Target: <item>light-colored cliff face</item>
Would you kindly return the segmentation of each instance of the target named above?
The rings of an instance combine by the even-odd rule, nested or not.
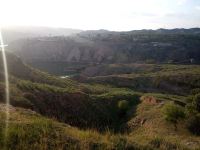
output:
[[[195,62],[200,62],[199,58],[199,53],[200,41],[199,34],[193,31],[194,29],[190,29],[185,31],[184,29],[185,33],[173,30],[165,30],[161,32],[160,30],[152,31],[136,31],[124,32],[94,31],[90,31],[82,32],[72,36],[67,37],[65,36],[59,36],[39,37],[23,39],[12,42],[9,45],[9,49],[13,51],[18,55],[24,60],[33,62],[36,61],[62,62],[66,62],[109,63],[130,63],[134,62],[161,63],[159,62],[166,63],[172,62],[181,63],[190,63],[191,58]],[[196,29],[195,30],[200,30],[200,29]]]

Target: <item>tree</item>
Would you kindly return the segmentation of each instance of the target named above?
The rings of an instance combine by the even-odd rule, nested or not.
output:
[[[129,102],[126,100],[122,100],[118,102],[118,106],[120,114],[122,115],[126,114],[127,111],[129,107]]]
[[[174,124],[175,130],[177,130],[177,125],[178,121],[184,118],[185,118],[184,108],[178,105],[176,105],[172,103],[169,103],[165,105],[163,109],[163,111],[166,121],[170,122]]]

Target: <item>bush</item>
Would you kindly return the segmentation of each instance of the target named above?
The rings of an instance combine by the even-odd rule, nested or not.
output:
[[[126,100],[122,100],[118,102],[118,106],[120,114],[122,115],[126,114],[127,111],[129,107],[129,102]]]
[[[122,100],[118,102],[118,108],[121,110],[127,110],[129,106],[129,102],[126,100]]]
[[[191,97],[190,96],[190,101],[188,101],[188,103],[186,107],[187,109],[187,127],[190,132],[196,135],[200,135],[200,94],[196,94],[195,96]]]
[[[187,127],[189,131],[196,135],[200,135],[200,114],[196,114],[198,115],[192,116],[187,120]]]
[[[165,119],[170,122],[174,124],[175,130],[177,130],[177,124],[179,120],[184,118],[185,117],[184,108],[178,105],[172,104],[174,103],[168,103],[170,104],[166,104],[163,109],[163,112],[165,116]]]

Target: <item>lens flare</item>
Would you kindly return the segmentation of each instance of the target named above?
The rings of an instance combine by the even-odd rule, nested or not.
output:
[[[5,46],[7,45],[4,45],[3,38],[1,30],[1,27],[0,30],[0,45],[2,52],[3,66],[4,70],[5,82],[5,92],[6,108],[6,112],[5,127],[5,141],[7,138],[9,123],[10,114],[9,110],[10,100],[9,85],[9,78],[8,73],[7,60],[5,50]]]

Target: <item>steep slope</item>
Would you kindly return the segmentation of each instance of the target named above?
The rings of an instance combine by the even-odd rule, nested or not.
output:
[[[32,109],[42,114],[66,123],[83,128],[87,128],[91,127],[99,130],[103,130],[107,128],[110,128],[114,130],[120,126],[120,122],[121,118],[118,114],[118,109],[117,104],[124,95],[127,99],[133,105],[137,104],[139,98],[138,94],[130,90],[115,88],[107,87],[107,90],[102,91],[99,93],[91,87],[84,85],[78,83],[69,79],[63,79],[56,77],[52,76],[48,74],[32,68],[26,65],[18,58],[13,55],[8,53],[7,55],[9,72],[10,79],[11,95],[11,104],[15,106]],[[0,83],[0,97],[2,101],[4,94],[4,78],[2,72],[2,64],[1,62]],[[112,92],[116,93],[120,91],[122,93],[116,94],[112,94]],[[104,96],[100,96],[103,94],[108,94]],[[113,98],[109,98],[110,95]]]
[[[53,150],[57,149],[62,150],[73,149],[71,150],[96,149],[136,149],[140,150],[150,149],[150,147],[141,146],[132,141],[125,136],[121,135],[113,135],[110,133],[101,134],[95,131],[89,130],[84,131],[56,121],[51,119],[48,119],[32,111],[20,108],[10,107],[10,119],[8,129],[7,138],[4,137],[5,131],[5,124],[4,120],[5,116],[5,106],[2,104],[0,104],[0,118],[1,116],[0,125],[0,145],[1,149],[24,150],[29,150],[27,149],[36,150],[34,149],[41,150]]]

